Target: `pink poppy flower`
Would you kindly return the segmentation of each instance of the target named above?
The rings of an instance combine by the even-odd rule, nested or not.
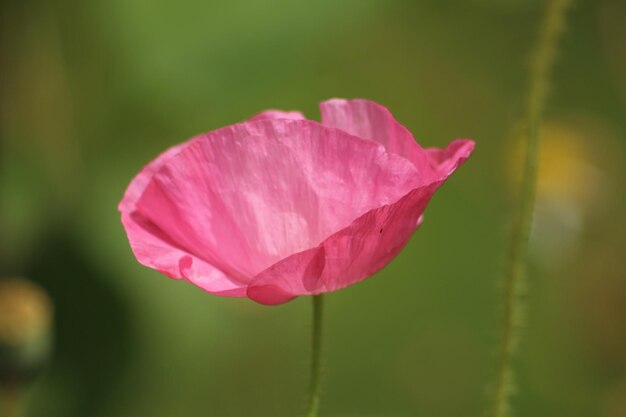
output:
[[[444,149],[422,149],[407,129],[395,120],[387,109],[371,101],[332,99],[321,104],[322,123],[308,120],[299,112],[265,111],[246,121],[203,134],[167,150],[143,168],[131,182],[118,208],[135,256],[140,263],[175,279],[184,279],[210,293],[221,296],[246,297],[263,304],[280,304],[299,296],[336,291],[371,276],[389,263],[400,251],[421,222],[423,212],[432,195],[472,152],[475,144],[469,140],[455,140]]]

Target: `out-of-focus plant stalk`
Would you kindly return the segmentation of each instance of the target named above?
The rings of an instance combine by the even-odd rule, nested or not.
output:
[[[308,409],[307,413],[307,417],[317,417],[319,409],[321,385],[321,361],[322,341],[323,301],[323,294],[312,296],[313,302],[313,320],[312,343],[311,372],[310,388]]]
[[[503,293],[504,307],[497,373],[494,387],[492,408],[489,415],[493,417],[508,417],[510,408],[509,402],[512,390],[512,358],[515,352],[523,307],[521,296],[524,285],[525,263],[535,202],[536,184],[538,173],[539,131],[549,89],[550,77],[555,60],[559,41],[565,25],[565,17],[572,0],[548,0],[546,9],[539,35],[532,57],[525,120],[525,137],[526,141],[525,158],[523,170],[519,211],[513,225],[511,247],[505,272]]]

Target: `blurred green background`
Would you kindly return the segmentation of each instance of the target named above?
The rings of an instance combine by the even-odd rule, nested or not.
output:
[[[486,407],[488,385],[493,376],[499,320],[498,282],[503,270],[519,157],[514,132],[522,107],[529,54],[545,2],[517,0],[412,1],[372,0],[319,1],[247,0],[199,1],[129,0],[3,0],[0,6],[0,276],[26,276],[44,286],[55,304],[56,340],[52,363],[29,392],[29,416],[164,416],[273,417],[302,415],[308,382],[311,305],[306,297],[272,309],[243,299],[218,298],[140,266],[130,251],[116,206],[132,176],[159,152],[198,133],[234,123],[267,108],[294,109],[318,119],[317,103],[330,97],[367,98],[384,104],[426,146],[442,146],[458,136],[476,139],[476,153],[437,194],[427,210],[424,224],[398,258],[373,278],[327,297],[325,375],[321,415],[331,417],[482,416]],[[541,177],[531,245],[531,264],[523,345],[517,361],[517,393],[513,401],[518,416],[626,417],[626,198],[625,191],[626,101],[626,2],[619,0],[575,1],[557,65],[543,137]]]

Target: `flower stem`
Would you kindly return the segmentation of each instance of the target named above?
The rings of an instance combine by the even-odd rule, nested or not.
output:
[[[311,372],[309,399],[307,417],[317,417],[319,408],[320,399],[321,377],[321,361],[322,339],[323,305],[323,294],[312,296],[313,304],[313,320],[312,343]]]
[[[524,284],[524,269],[535,202],[537,177],[538,173],[539,131],[548,93],[550,76],[555,59],[559,40],[563,31],[567,9],[571,5],[571,0],[548,0],[538,40],[533,53],[530,72],[529,89],[526,106],[526,150],[521,189],[521,198],[518,214],[513,225],[511,245],[504,277],[504,309],[498,366],[493,395],[492,417],[509,417],[509,404],[512,388],[512,372],[511,363],[517,342],[523,306],[521,297]]]

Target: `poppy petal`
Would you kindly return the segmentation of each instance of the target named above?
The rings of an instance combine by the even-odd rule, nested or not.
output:
[[[151,224],[179,248],[195,259],[203,261],[222,271],[234,282],[244,283],[271,265],[291,255],[313,247],[369,210],[394,201],[416,186],[419,179],[413,166],[405,159],[389,154],[378,144],[364,141],[339,130],[327,128],[316,122],[305,120],[272,119],[241,123],[211,132],[187,146],[160,167],[136,204],[135,215]]]
[[[426,182],[431,179],[431,173],[428,162],[428,156],[422,147],[417,143],[408,129],[398,122],[386,108],[372,101],[361,99],[348,100],[340,99],[332,99],[322,102],[320,105],[322,124],[340,129],[359,137],[381,143],[391,153],[404,157],[414,164]]]

